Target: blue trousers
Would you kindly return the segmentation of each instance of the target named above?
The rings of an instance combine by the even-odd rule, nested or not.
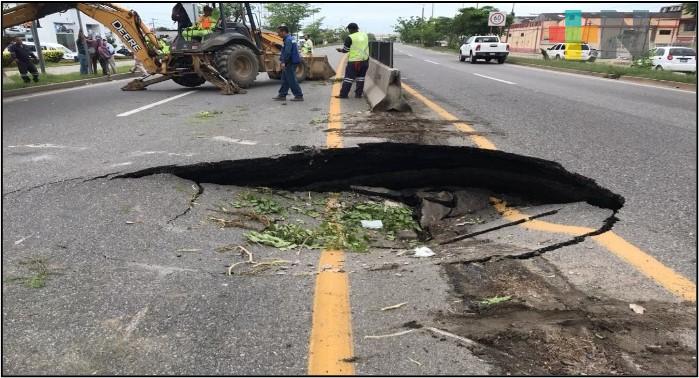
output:
[[[303,94],[295,76],[296,64],[288,64],[282,72],[281,78],[282,84],[279,90],[279,97],[286,97],[290,89],[295,97],[303,97]]]
[[[358,98],[362,96],[363,92],[365,77],[368,69],[369,61],[364,61],[348,62],[345,70],[345,74],[340,92],[340,97],[347,97],[351,89],[353,82],[356,82],[355,94]]]

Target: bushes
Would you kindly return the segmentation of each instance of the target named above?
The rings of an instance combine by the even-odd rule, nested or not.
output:
[[[44,58],[46,62],[58,63],[59,62],[63,59],[63,52],[58,50],[46,50],[44,51],[43,52]]]
[[[8,52],[3,52],[2,55],[2,66],[3,68],[7,67],[14,66],[16,65],[13,61],[10,65],[11,54]]]
[[[44,50],[43,52],[44,58],[46,62],[56,63],[60,62],[63,58],[64,53],[62,51],[54,50]],[[10,65],[11,54],[8,52],[2,52],[2,67],[7,67],[16,66],[16,62],[12,62]]]

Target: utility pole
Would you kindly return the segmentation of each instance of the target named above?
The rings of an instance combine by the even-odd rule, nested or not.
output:
[[[31,25],[31,30],[37,55],[39,59],[40,66],[41,72],[42,74],[46,74],[45,63],[43,55],[43,52],[41,48],[40,43],[38,36],[37,26],[37,22],[38,21],[34,20]]]
[[[85,58],[86,62],[87,60],[88,74],[94,73],[92,69],[92,65],[90,60],[91,58],[88,51],[88,47],[86,38],[83,39],[83,45]],[[82,32],[83,36],[85,36],[85,33],[83,31],[83,25],[81,19],[80,12],[77,8],[75,9],[79,26],[79,31]]]
[[[432,4],[431,19],[435,18],[434,17],[435,4],[433,2]]]
[[[425,7],[423,3],[422,5],[422,9],[421,18],[423,22],[424,20],[424,7]]]
[[[153,18],[152,17],[151,22],[152,30],[155,31],[155,19]]]

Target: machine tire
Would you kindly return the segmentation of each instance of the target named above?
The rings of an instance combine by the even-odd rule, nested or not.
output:
[[[657,65],[655,68],[656,71],[663,71],[663,69],[661,65]]]
[[[298,83],[300,83],[304,81],[307,77],[308,73],[308,67],[305,62],[302,62],[296,66],[296,68],[295,75]]]
[[[205,83],[206,81],[205,79],[196,74],[186,74],[188,75],[176,76],[172,77],[172,80],[176,83],[182,86],[189,87],[197,87]]]
[[[485,59],[487,63],[488,61],[488,63],[493,59],[491,58],[486,58],[487,59]]]
[[[476,60],[474,56],[473,57],[473,52],[471,51],[469,56],[469,60],[471,64],[475,64],[476,62]]]
[[[498,64],[503,64],[506,60],[506,58],[498,58],[498,61],[497,59]]]
[[[466,60],[465,56],[462,55],[460,51],[458,56],[459,58],[460,63],[461,62],[464,62]]]
[[[246,46],[233,44],[226,47],[216,53],[216,63],[218,71],[225,77],[232,81],[242,88],[249,88],[255,80],[258,74],[259,68],[258,57],[251,49]]]

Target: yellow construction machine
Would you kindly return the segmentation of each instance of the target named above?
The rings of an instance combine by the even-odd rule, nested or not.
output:
[[[22,3],[2,11],[2,29],[35,20],[50,14],[75,8],[106,26],[134,53],[134,57],[142,62],[149,75],[132,81],[121,89],[126,90],[144,90],[146,86],[171,79],[178,84],[189,87],[196,87],[208,81],[220,88],[223,94],[241,93],[241,88],[248,88],[255,80],[259,72],[267,72],[270,78],[277,79],[281,76],[279,57],[283,41],[274,33],[258,29],[249,3],[241,3],[239,14],[226,15],[223,3],[211,3],[216,17],[214,27],[204,33],[183,33],[181,29],[173,41],[168,54],[164,55],[159,49],[159,43],[155,35],[141,19],[137,12],[129,10],[112,3],[48,3]],[[304,63],[297,66],[297,79],[326,80],[336,75],[325,56],[303,57]]]

